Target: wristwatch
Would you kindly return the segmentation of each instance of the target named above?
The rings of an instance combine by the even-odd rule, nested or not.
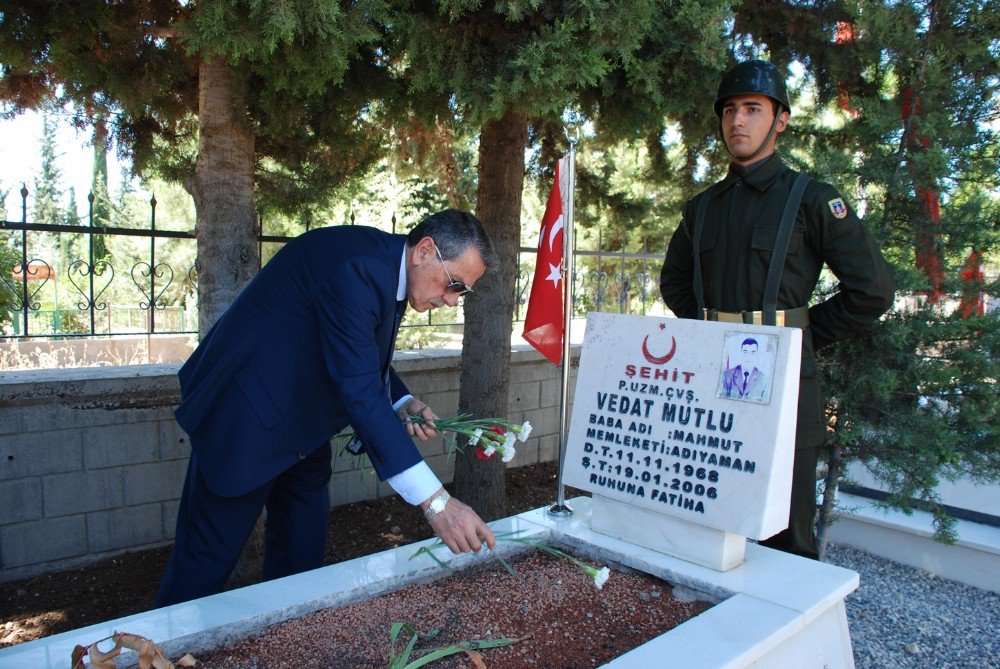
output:
[[[443,490],[431,500],[429,506],[423,510],[425,517],[428,521],[444,511],[446,507],[447,502],[451,497],[449,493],[445,490]]]

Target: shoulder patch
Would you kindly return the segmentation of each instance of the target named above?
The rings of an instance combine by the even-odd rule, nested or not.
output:
[[[828,205],[834,217],[838,219],[844,219],[847,215],[847,208],[842,198],[838,198],[828,201]]]

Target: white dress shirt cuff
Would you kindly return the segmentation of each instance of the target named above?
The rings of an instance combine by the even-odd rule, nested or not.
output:
[[[400,473],[387,479],[387,483],[407,502],[412,505],[418,505],[430,497],[443,486],[426,462],[422,461]]]
[[[408,394],[397,400],[393,405],[393,410],[396,411],[403,405],[411,399],[413,398],[412,394]]]

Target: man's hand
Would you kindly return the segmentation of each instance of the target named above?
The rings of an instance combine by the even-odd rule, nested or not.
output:
[[[440,417],[425,404],[416,398],[412,398],[398,409],[397,413],[406,426],[408,434],[412,437],[416,436],[422,441],[426,441],[430,438],[436,436],[436,429],[433,421]],[[420,424],[413,422],[409,416],[413,414],[418,414],[427,422]]]
[[[496,543],[495,538],[491,530],[469,506],[454,498],[449,498],[444,510],[428,520],[435,533],[449,548],[455,554],[465,553],[471,551],[478,552],[481,548],[484,541],[490,549],[494,548]],[[433,496],[421,505],[425,509]]]

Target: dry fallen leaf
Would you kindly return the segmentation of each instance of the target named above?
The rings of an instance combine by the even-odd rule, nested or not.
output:
[[[93,669],[115,669],[116,665],[113,659],[120,654],[122,645],[120,641],[115,638],[115,644],[113,648],[106,652],[102,652],[98,647],[99,642],[92,643],[88,648],[88,658]]]
[[[126,647],[133,650],[140,651],[144,644],[149,643],[150,640],[140,635],[124,632],[115,632],[112,637]]]
[[[487,669],[487,668],[483,660],[483,656],[480,652],[469,650],[465,650],[466,653],[475,665],[476,669]]]
[[[71,669],[84,669],[85,665],[84,664],[83,659],[87,654],[87,648],[80,645],[76,645],[72,653],[71,660]]]
[[[123,648],[128,648],[137,652],[139,656],[138,663],[139,669],[175,669],[179,667],[193,667],[197,666],[197,660],[189,654],[182,657],[176,665],[167,660],[159,646],[149,639],[140,635],[124,632],[116,632],[111,636],[93,643],[89,647],[77,646],[74,650],[71,658],[72,664],[72,669],[86,669],[83,659],[85,654],[88,658],[92,669],[116,669],[114,658],[118,656]],[[97,645],[109,639],[114,639],[115,646],[107,652],[102,652]]]

